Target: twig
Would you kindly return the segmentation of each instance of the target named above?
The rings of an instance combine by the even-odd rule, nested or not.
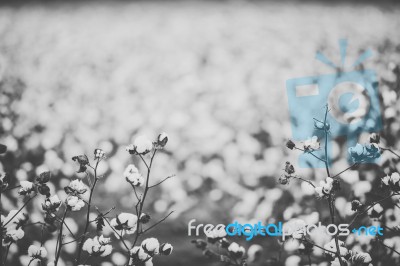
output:
[[[95,188],[98,180],[97,175],[97,169],[100,161],[101,160],[97,159],[95,168],[91,167],[94,169],[94,180],[92,188],[91,186],[90,192],[87,210],[86,217],[86,221],[83,236],[80,242],[78,247],[77,264],[79,265],[80,263],[82,248],[85,240],[89,225],[89,220],[91,205],[93,194]]]
[[[125,242],[122,236],[123,235],[121,235],[115,230],[113,226],[111,226],[111,225],[106,217],[104,217],[104,219],[109,226],[114,232],[118,237],[119,239],[123,244],[127,250],[128,251],[130,250],[126,243]]]
[[[135,196],[138,201],[140,201],[140,200],[137,193],[135,186],[131,183],[129,184],[132,186]]]
[[[59,234],[57,242],[58,248],[57,246],[57,251],[55,261],[55,266],[57,266],[59,258],[61,253],[62,246],[62,242],[63,234],[62,236],[63,231],[64,223],[66,216],[66,215],[68,211],[68,207],[66,206],[62,220],[62,222],[60,228]]]
[[[72,237],[76,238],[74,233],[73,233],[65,221],[65,219],[63,222],[62,218],[61,218],[56,215],[55,216],[56,220],[65,225],[67,229],[70,233],[72,236]]]
[[[155,227],[159,224],[166,220],[174,211],[172,211],[162,219],[153,225],[146,229],[141,232],[141,234],[143,234],[147,232]]]
[[[13,187],[7,188],[3,191],[5,192],[8,191],[18,188],[22,187],[20,186],[22,185],[18,185]]]
[[[152,188],[157,186],[169,179],[176,176],[175,174],[173,175],[168,176],[161,181],[155,184],[156,185],[149,186],[149,188]]]
[[[7,260],[8,255],[11,244],[12,246],[12,241],[6,248],[6,250],[3,262],[2,263],[4,266]]]
[[[345,172],[351,169],[355,166],[360,165],[358,164],[362,163],[362,161],[358,162],[357,162],[348,167],[340,172],[331,177],[332,178],[334,179],[335,178],[339,176]]]
[[[397,251],[393,248],[386,245],[380,240],[378,242],[383,246],[389,249],[399,255],[400,255],[400,252]]]
[[[381,150],[388,151],[400,159],[400,155],[394,151],[390,148],[388,148],[380,147]]]
[[[370,209],[377,204],[390,198],[395,195],[399,195],[395,193],[393,193],[388,196],[380,200],[374,202],[370,205],[363,211],[356,214],[356,215],[351,222],[350,221],[349,227],[352,226],[356,219],[361,215],[366,213]]]
[[[142,198],[141,199],[138,203],[139,205],[137,214],[139,220],[140,218],[142,213],[145,199],[147,195],[147,193],[149,189],[149,182],[150,178],[151,168],[157,149],[155,149],[151,157],[149,165],[146,162],[143,158],[142,155],[139,155],[142,160],[145,164],[147,168],[147,174],[146,183]],[[135,246],[139,236],[140,225],[140,221],[138,220],[137,225],[136,231],[137,231],[132,247],[134,247]]]
[[[316,188],[316,186],[309,180],[307,180],[299,176],[295,176],[297,175],[291,177],[294,177],[292,178],[298,179],[311,185],[312,187]]]
[[[311,151],[299,148],[297,147],[293,147],[296,149],[300,151],[304,151],[302,152],[307,153],[311,155],[317,159],[325,163],[325,160],[321,158],[316,155]]]
[[[4,227],[12,221],[22,210],[33,198],[37,196],[37,194],[35,194],[35,195],[29,198],[17,212],[2,226]]]
[[[328,177],[330,177],[329,165],[328,150],[328,131],[326,127],[327,117],[328,111],[329,113],[328,105],[326,105],[326,109],[324,119],[325,142],[324,153],[325,151],[325,166],[326,172]],[[334,203],[335,199],[334,194],[332,198],[332,196],[331,191],[328,198],[328,203],[330,211],[331,221],[332,224],[335,224],[335,205]],[[336,233],[334,236],[336,248],[336,255],[338,259],[341,266],[345,266],[344,265],[340,256],[341,256],[339,246],[338,237]]]

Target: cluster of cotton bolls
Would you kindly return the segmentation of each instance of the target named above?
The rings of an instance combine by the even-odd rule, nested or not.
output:
[[[145,197],[150,187],[149,181],[151,168],[156,152],[163,149],[168,141],[167,133],[160,133],[154,143],[142,135],[136,138],[129,153],[136,156],[143,156],[152,151],[151,163],[147,164],[142,157],[144,163],[147,167],[148,172],[145,186],[140,198],[136,193],[136,189],[143,185],[145,180],[134,165],[130,165],[125,172],[120,174],[133,186],[136,196],[136,214],[121,212],[111,219],[107,216],[116,208],[111,208],[107,211],[103,212],[92,202],[97,182],[99,182],[102,176],[98,175],[98,165],[106,158],[105,153],[102,149],[94,149],[94,161],[90,160],[85,154],[71,157],[78,165],[77,174],[85,173],[85,178],[71,180],[64,188],[65,196],[62,201],[56,193],[51,193],[51,172],[43,172],[32,181],[21,181],[19,185],[14,187],[9,187],[10,178],[5,174],[1,174],[0,185],[1,193],[5,193],[14,189],[18,189],[18,195],[25,197],[26,201],[19,209],[10,211],[6,217],[1,214],[1,241],[7,252],[5,257],[2,261],[6,262],[9,248],[15,243],[24,237],[26,229],[31,227],[34,231],[35,225],[41,227],[41,237],[40,246],[34,244],[29,247],[26,255],[21,257],[21,262],[31,265],[43,265],[48,261],[48,266],[57,266],[65,263],[62,257],[62,250],[67,248],[69,244],[74,244],[77,249],[76,260],[76,265],[82,265],[82,251],[87,252],[86,262],[94,258],[105,258],[110,256],[112,252],[111,238],[102,234],[107,223],[109,229],[127,250],[126,255],[127,263],[133,260],[135,265],[152,265],[152,259],[154,255],[171,255],[173,248],[169,243],[160,244],[156,238],[148,238],[142,241],[140,246],[128,248],[130,242],[127,238],[136,233],[134,237],[134,243],[147,231],[157,226],[169,216],[172,212],[156,223],[145,229],[144,225],[150,222],[151,217],[143,208]],[[28,217],[23,211],[25,207],[39,195],[45,196],[41,206],[45,216],[34,216],[41,220],[27,223]],[[78,212],[86,209],[86,222],[81,236],[76,235],[78,231],[77,225],[72,218],[67,217],[72,212]],[[54,253],[54,260],[45,247],[47,244],[43,236],[48,236],[54,233],[58,232]],[[90,226],[94,222],[96,226],[97,236],[91,237]],[[93,207],[98,212],[97,216],[91,221]],[[152,185],[153,187],[162,184],[160,183]]]
[[[85,241],[83,246],[83,250],[90,254],[92,256],[98,256],[105,257],[111,254],[112,250],[112,245],[108,243],[110,243],[110,238],[105,238],[102,234],[101,236],[97,236],[93,238],[89,238]]]
[[[0,61],[8,62],[8,69],[1,64],[1,131],[15,158],[7,157],[10,165],[18,165],[13,186],[33,175],[37,168],[48,165],[58,174],[52,190],[62,187],[75,175],[74,169],[67,164],[73,152],[83,153],[86,147],[94,147],[104,140],[113,155],[107,163],[108,172],[122,173],[126,160],[119,144],[128,142],[129,133],[168,127],[172,135],[180,137],[174,144],[173,162],[164,153],[161,160],[166,169],[178,164],[182,169],[182,177],[172,186],[160,189],[156,199],[148,205],[160,212],[174,205],[191,216],[204,206],[204,213],[218,221],[228,215],[220,209],[228,209],[231,217],[266,219],[282,213],[287,206],[281,203],[293,201],[293,216],[306,215],[318,210],[325,214],[329,208],[312,205],[310,198],[316,191],[306,183],[278,189],[273,181],[279,173],[284,156],[280,144],[287,134],[289,125],[285,104],[284,89],[267,89],[283,82],[289,74],[323,72],[321,68],[313,69],[311,51],[332,45],[344,29],[351,36],[360,36],[349,40],[359,47],[375,46],[378,55],[373,58],[377,65],[377,72],[386,78],[379,82],[383,100],[384,118],[392,121],[384,125],[391,133],[387,139],[390,147],[399,134],[398,113],[398,35],[394,33],[399,26],[397,8],[377,8],[366,5],[325,6],[320,4],[291,5],[283,2],[271,5],[249,1],[182,3],[160,4],[156,9],[151,3],[139,2],[106,6],[99,4],[64,7],[39,5],[34,8],[5,8],[1,15],[2,51],[6,51]],[[379,184],[371,182],[371,175],[352,175],[347,178],[356,199],[364,205],[377,200],[371,188],[377,188]],[[118,208],[126,201],[125,197],[115,196],[125,181],[124,177],[115,182],[115,176],[104,187],[105,198],[114,198]],[[269,238],[265,242],[271,251],[278,252],[280,246]],[[383,203],[384,217],[396,220],[388,209],[396,209]],[[317,182],[326,180],[327,176],[309,173]],[[138,175],[129,175],[134,184],[142,184]],[[81,202],[74,196],[70,204],[80,208]],[[347,207],[353,199],[341,194],[347,201],[342,206]],[[304,144],[312,149],[317,147],[313,141]],[[20,253],[11,248],[10,256],[16,257]],[[87,205],[74,215],[81,217]],[[61,19],[65,14],[66,8],[71,19]],[[61,202],[65,202],[62,192],[58,192]],[[393,244],[387,245],[393,247],[398,242],[393,235]],[[210,200],[212,204],[201,204],[204,200]],[[37,155],[40,150],[46,151],[43,156]],[[325,14],[322,22],[317,14]],[[37,40],[37,45],[31,46],[32,40]],[[344,216],[349,208],[344,208]]]
[[[325,169],[315,169],[311,171],[296,168],[288,161],[284,168],[284,172],[279,179],[279,184],[288,185],[290,180],[298,180],[305,195],[295,195],[296,201],[292,206],[284,211],[284,219],[291,219],[301,217],[305,219],[311,218],[313,213],[319,209],[318,205],[322,204],[328,211],[319,210],[319,221],[328,221],[333,224],[347,224],[351,233],[344,235],[335,234],[324,237],[324,232],[318,232],[318,237],[305,235],[303,231],[297,231],[291,234],[289,241],[285,241],[284,248],[289,254],[285,265],[292,265],[318,263],[322,266],[325,259],[331,266],[366,265],[372,265],[373,260],[390,265],[398,264],[400,260],[400,248],[398,235],[400,216],[400,177],[399,173],[400,161],[400,156],[397,131],[399,127],[392,128],[398,121],[392,119],[384,122],[391,124],[381,132],[361,135],[358,143],[352,147],[347,148],[341,147],[333,140],[333,146],[321,147],[320,140],[315,136],[310,138],[300,145],[291,140],[287,141],[286,147],[293,151],[299,151],[310,154],[315,158],[325,164]],[[379,236],[365,232],[354,235],[352,229],[362,226],[378,226],[384,230],[384,234]],[[316,131],[322,130],[328,138],[330,129],[329,120],[314,124]],[[399,96],[395,93],[394,101],[383,100],[386,107],[393,110],[393,103],[399,101]],[[395,71],[395,79],[400,82],[400,73],[398,65]],[[329,157],[327,150],[333,148],[335,155]],[[389,93],[386,86],[384,93],[393,97],[393,93]],[[299,251],[301,256],[291,253]],[[372,125],[374,121],[367,121],[367,124]],[[318,222],[313,219],[308,224]],[[308,204],[303,207],[301,201]],[[330,111],[327,106],[326,113]]]
[[[129,213],[120,213],[117,217],[112,219],[110,223],[115,229],[117,234],[121,235],[128,234],[134,234],[137,228],[138,217],[136,215]]]
[[[1,216],[1,225],[2,231],[5,230],[4,235],[2,238],[2,246],[6,246],[10,245],[23,238],[25,234],[21,227],[25,222],[27,220],[27,216],[23,213],[18,210],[11,210],[7,216],[6,217],[2,215]]]
[[[148,238],[143,240],[140,246],[134,246],[130,251],[130,258],[129,265],[142,266],[153,266],[152,260],[155,255],[171,255],[173,248],[171,244],[167,243],[160,244],[156,238]]]

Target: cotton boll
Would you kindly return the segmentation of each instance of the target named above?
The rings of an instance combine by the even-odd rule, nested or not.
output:
[[[296,266],[300,265],[301,259],[299,256],[293,255],[287,258],[285,262],[285,266]]]
[[[290,240],[285,242],[284,245],[284,250],[288,252],[293,252],[297,250],[298,250],[299,246],[300,246],[300,242],[299,241],[294,239],[295,240]]]
[[[261,246],[257,244],[254,244],[250,246],[247,253],[248,257],[248,259],[250,262],[254,262],[258,260],[261,256],[263,250],[262,246]]]
[[[366,193],[371,191],[372,187],[371,183],[367,181],[359,181],[353,185],[353,188],[354,196],[360,198],[362,201],[365,197],[365,195]]]
[[[347,201],[346,199],[342,197],[338,197],[335,202],[336,209],[337,209],[341,217],[343,217],[347,214],[345,213],[346,211]]]
[[[118,252],[116,252],[112,255],[111,259],[114,265],[123,265],[126,261],[126,256]]]
[[[144,240],[143,240],[141,244],[142,247],[147,253],[152,254],[158,254],[160,245],[157,239],[155,238],[148,238]]]

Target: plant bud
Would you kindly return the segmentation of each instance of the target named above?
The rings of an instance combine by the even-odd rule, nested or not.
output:
[[[6,146],[2,144],[0,144],[0,154],[2,154],[6,153],[7,149],[7,146]]]
[[[160,134],[159,135],[157,139],[157,145],[162,148],[165,147],[166,143],[167,145],[168,139],[168,135],[164,132]]]
[[[163,255],[170,255],[172,253],[173,249],[172,245],[168,243],[165,243],[161,244],[159,249],[159,253]]]
[[[296,145],[295,144],[293,141],[289,140],[288,140],[286,144],[286,147],[292,150],[294,149]]]
[[[151,218],[150,215],[146,214],[147,213],[142,213],[139,220],[144,224],[145,224],[149,222]]]
[[[39,177],[36,178],[36,181],[42,184],[45,183],[46,183],[50,180],[51,174],[51,172],[44,172],[40,174]]]

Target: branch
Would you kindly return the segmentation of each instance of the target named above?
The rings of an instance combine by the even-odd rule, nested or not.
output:
[[[66,206],[62,220],[62,222],[60,228],[59,234],[57,242],[57,246],[56,253],[55,264],[53,265],[57,266],[59,258],[61,253],[62,246],[62,242],[63,234],[62,236],[64,223],[66,216],[66,215],[68,211],[68,207]]]
[[[311,185],[312,187],[316,188],[316,186],[309,180],[307,180],[299,176],[295,176],[297,175],[291,177],[294,177],[292,178],[298,179]]]
[[[141,234],[143,234],[147,232],[155,227],[167,219],[174,211],[172,211],[162,219],[153,225],[141,232]]]
[[[386,245],[380,240],[378,242],[383,246],[389,249],[393,252],[394,252],[399,255],[400,255],[400,252],[397,251],[393,248]]]
[[[388,148],[380,147],[381,150],[388,151],[400,159],[400,155],[394,151],[390,148]]]
[[[33,198],[37,196],[37,194],[35,194],[35,195],[29,198],[17,212],[2,226],[4,227],[12,221],[22,210]]]
[[[393,196],[398,195],[400,194],[394,193],[393,193],[388,196],[380,200],[374,202],[370,205],[363,211],[356,214],[356,215],[353,219],[349,225],[349,227],[352,226],[352,225],[359,216],[366,213],[370,209],[377,204],[386,200],[392,197]]]
[[[328,105],[326,105],[326,109],[324,119],[325,142],[324,153],[325,151],[325,166],[328,178],[329,177],[330,177],[329,165],[328,150],[328,131],[326,127],[327,117],[328,111],[329,113]],[[331,221],[332,224],[335,224],[335,205],[334,203],[335,199],[334,194],[332,199],[332,197],[331,191],[328,198],[328,203],[330,211]],[[337,234],[334,235],[334,236],[336,248],[336,256],[338,259],[341,266],[345,266],[344,265],[340,256],[340,252],[338,238]]]
[[[90,190],[89,200],[88,205],[86,216],[86,221],[83,236],[80,242],[78,248],[77,263],[79,266],[80,262],[81,254],[83,245],[85,240],[89,225],[89,218],[91,206],[92,199],[94,190],[96,186],[98,180],[97,175],[97,169],[100,161],[101,160],[97,159],[95,168],[91,167],[94,169],[94,181],[93,185]]]
[[[296,147],[293,147],[296,149],[305,153],[307,153],[311,155],[317,159],[325,163],[326,161],[323,159],[314,154],[312,151],[307,150]]]
[[[142,213],[145,199],[147,195],[149,188],[149,184],[151,169],[154,158],[157,151],[157,149],[155,149],[151,157],[149,165],[147,164],[141,155],[139,155],[140,157],[147,167],[147,174],[146,183],[142,198],[141,199],[138,203],[137,207],[135,207],[138,208],[137,216],[139,220]],[[138,219],[136,231],[137,232],[132,246],[133,247],[135,246],[139,236],[140,222]]]
[[[4,190],[2,191],[5,192],[6,192],[13,189],[20,188],[21,186],[22,185],[18,185],[13,187],[7,188]]]
[[[173,175],[171,175],[165,178],[161,181],[155,184],[156,185],[149,186],[149,188],[152,188],[157,186],[169,179],[176,176],[174,173]]]
[[[353,164],[345,169],[331,177],[333,178],[333,179],[337,177],[345,172],[349,170],[355,166],[356,166],[362,163],[364,161],[359,161],[361,162],[357,162]]]
[[[106,217],[104,217],[104,219],[108,225],[114,232],[118,237],[119,239],[123,244],[127,250],[128,251],[130,250],[126,243],[125,242],[122,236],[123,235],[121,235],[115,230],[113,226],[111,226],[111,225]]]

